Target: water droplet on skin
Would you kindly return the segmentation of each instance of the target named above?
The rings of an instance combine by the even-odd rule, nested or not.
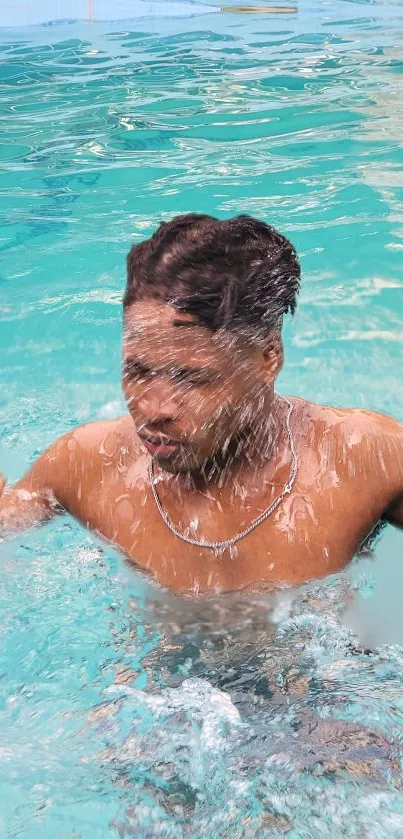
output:
[[[132,518],[133,514],[133,507],[130,501],[126,498],[121,500],[117,506],[119,515],[125,518]]]
[[[236,559],[238,555],[239,551],[237,545],[233,544],[235,545],[231,545],[229,550],[231,559]]]

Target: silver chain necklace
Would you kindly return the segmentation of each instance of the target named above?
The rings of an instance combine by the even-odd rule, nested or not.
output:
[[[295,446],[290,424],[290,418],[293,410],[293,406],[285,397],[284,399],[289,409],[286,416],[285,422],[292,460],[289,477],[281,493],[265,511],[251,523],[248,527],[229,539],[221,541],[211,541],[191,538],[176,528],[169,519],[162,505],[156,488],[153,465],[153,460],[150,461],[148,468],[150,483],[155,503],[161,517],[171,532],[183,541],[195,546],[217,550],[221,552],[231,547],[254,530],[270,516],[278,507],[286,495],[291,493],[296,477],[298,469],[298,457],[295,450]]]

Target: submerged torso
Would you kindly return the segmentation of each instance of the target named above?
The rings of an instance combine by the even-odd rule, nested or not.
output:
[[[375,424],[372,437],[368,424],[363,428],[354,414],[300,403],[296,440],[299,464],[294,486],[270,517],[236,544],[236,550],[221,552],[192,545],[174,535],[162,519],[153,497],[148,474],[148,457],[137,445],[130,418],[123,418],[105,427],[91,456],[79,430],[70,442],[70,472],[75,478],[59,500],[72,515],[116,545],[138,566],[152,574],[159,583],[178,591],[230,590],[262,584],[295,584],[339,570],[351,559],[381,516],[392,496],[390,476],[380,474],[377,447],[373,443],[379,430]],[[289,476],[291,460],[286,453],[278,469],[269,464],[249,486],[247,480],[240,493],[230,486],[221,489],[209,486],[208,497],[200,492],[179,493],[168,475],[159,472],[158,493],[171,522],[192,537],[212,541],[228,539],[245,528],[280,495]]]

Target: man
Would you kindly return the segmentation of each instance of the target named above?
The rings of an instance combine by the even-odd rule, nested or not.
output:
[[[293,246],[273,228],[246,215],[222,221],[204,215],[188,214],[161,225],[152,238],[133,247],[128,256],[128,276],[124,303],[123,386],[129,413],[114,421],[89,423],[70,432],[51,446],[13,488],[4,488],[0,500],[0,523],[4,533],[49,519],[55,512],[66,511],[122,550],[139,567],[149,572],[159,583],[180,592],[224,591],[263,584],[294,584],[338,570],[348,562],[381,519],[403,526],[403,429],[394,419],[360,410],[340,410],[275,395],[275,382],[283,362],[281,327],[283,316],[295,309],[301,272]]]

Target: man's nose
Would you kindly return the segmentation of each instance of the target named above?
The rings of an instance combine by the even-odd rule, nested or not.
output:
[[[138,409],[146,420],[150,422],[166,422],[175,420],[179,413],[179,407],[178,400],[173,391],[172,386],[163,382],[156,382],[149,385],[138,402]]]

